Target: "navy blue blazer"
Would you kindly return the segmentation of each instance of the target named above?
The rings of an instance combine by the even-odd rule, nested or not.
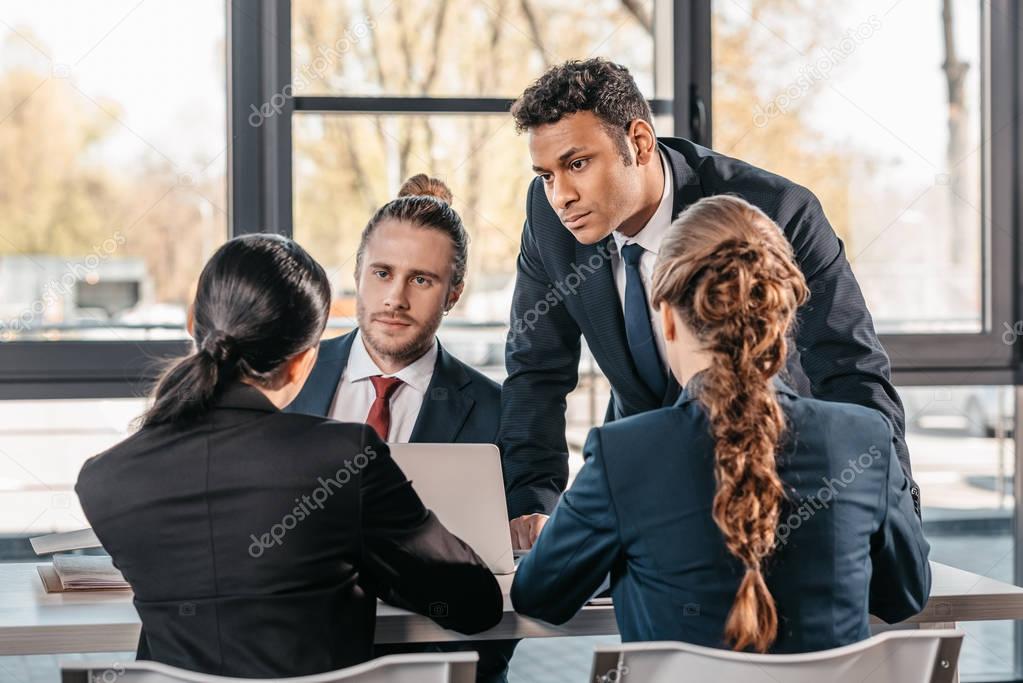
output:
[[[684,391],[675,405],[616,421],[591,431],[584,451],[588,459],[550,518],[532,551],[518,566],[511,597],[516,611],[557,624],[574,616],[610,572],[616,617],[623,641],[680,641],[722,648],[725,621],[744,572],[741,563],[729,554],[711,513],[715,488],[713,442],[703,406]],[[848,644],[869,637],[868,612],[890,623],[905,619],[922,610],[930,591],[929,549],[911,499],[909,483],[894,453],[892,426],[880,413],[860,406],[802,398],[779,382],[776,392],[791,429],[778,456],[778,469],[787,491],[776,550],[767,560],[766,582],[777,605],[780,631],[772,651],[786,653],[814,651]]]
[[[639,378],[626,341],[624,320],[611,266],[613,236],[593,245],[581,245],[562,224],[548,202],[539,178],[529,187],[506,350],[507,377],[503,385],[500,443],[512,515],[551,511],[568,481],[568,450],[565,435],[565,399],[577,384],[581,335],[612,386],[608,420],[672,405],[680,391],[672,377],[664,396],[655,396]],[[661,145],[674,175],[673,217],[702,197],[726,193],[737,194],[760,208],[783,228],[811,290],[810,300],[799,311],[796,341],[787,369],[794,387],[801,395],[862,405],[879,410],[894,425],[896,452],[907,475],[912,476],[904,434],[904,410],[890,379],[890,362],[880,342],[841,243],[828,222],[819,202],[809,190],[781,177],[681,139],[660,138]]]
[[[434,373],[418,417],[409,440],[414,443],[496,443],[500,418],[500,385],[456,358],[439,345]],[[306,383],[294,401],[284,411],[326,417],[347,363],[356,334],[354,330],[348,334],[321,342],[317,361]]]

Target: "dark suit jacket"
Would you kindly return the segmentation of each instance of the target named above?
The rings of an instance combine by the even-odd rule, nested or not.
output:
[[[139,657],[210,674],[259,678],[295,676],[333,670],[371,659],[377,596],[427,615],[445,627],[471,633],[493,627],[502,616],[502,594],[492,574],[471,549],[447,531],[423,505],[374,432],[366,426],[279,412],[260,391],[241,383],[227,388],[208,415],[190,427],[149,426],[84,464],[76,488],[86,515],[100,540],[131,585],[143,628]]]
[[[728,552],[711,513],[715,491],[714,446],[703,407],[684,392],[673,407],[654,410],[591,430],[585,449],[588,459],[555,510],[530,554],[519,565],[511,594],[516,611],[554,623],[563,623],[582,606],[610,570],[616,616],[623,641],[683,641],[711,647],[723,647],[724,624],[743,575],[743,566]],[[788,492],[779,529],[779,544],[767,563],[767,583],[779,611],[779,632],[775,652],[806,652],[842,646],[869,636],[868,611],[890,623],[902,620],[922,610],[930,591],[929,549],[912,503],[908,482],[896,458],[892,425],[876,411],[858,406],[801,398],[779,382],[776,392],[791,429],[778,457],[778,470]]]
[[[456,358],[439,345],[434,373],[414,428],[409,440],[414,443],[496,443],[500,416],[500,385]],[[356,332],[352,331],[346,335],[321,342],[318,359],[302,391],[285,410],[289,412],[323,416],[328,414],[339,383],[348,361]]]
[[[413,443],[496,443],[500,417],[500,385],[456,358],[439,345],[433,376],[409,441]],[[285,410],[291,412],[323,416],[329,413],[337,388],[348,362],[356,332],[352,331],[346,335],[321,342],[318,359],[301,393]],[[477,668],[477,681],[506,681],[507,668],[517,641],[481,641],[469,645],[481,656]],[[468,646],[446,643],[442,645],[425,646],[421,644],[391,644],[376,647],[377,655],[427,651],[445,651],[462,650]]]
[[[565,436],[565,397],[577,385],[581,335],[613,388],[609,420],[672,405],[680,389],[671,377],[665,396],[656,396],[641,382],[627,346],[623,315],[613,277],[611,236],[596,245],[581,245],[556,217],[538,178],[529,188],[506,351],[507,377],[503,385],[500,441],[511,515],[551,511],[567,482],[568,451]],[[756,205],[782,227],[808,283],[812,296],[799,312],[796,342],[787,370],[799,394],[868,406],[881,412],[894,424],[897,454],[906,474],[912,476],[904,434],[904,411],[890,379],[890,362],[874,331],[872,320],[839,240],[829,224],[817,199],[810,191],[783,178],[681,139],[659,139],[674,175],[673,217],[702,197],[733,193]]]

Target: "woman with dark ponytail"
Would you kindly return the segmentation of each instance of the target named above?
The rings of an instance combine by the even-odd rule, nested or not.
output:
[[[868,637],[870,613],[892,623],[921,611],[931,588],[928,552],[906,479],[892,448],[893,427],[880,413],[859,406],[800,397],[781,380],[798,308],[809,299],[804,278],[780,229],[760,210],[735,196],[715,196],[698,201],[681,214],[661,244],[650,297],[662,320],[669,364],[684,391],[674,406],[626,418],[592,430],[584,450],[586,462],[518,570],[511,595],[516,610],[557,624],[573,616],[609,572],[622,641],[674,640],[754,652],[806,652],[841,646]]]
[[[141,417],[142,426],[188,423],[207,414],[217,394],[233,382],[243,382],[274,393],[296,378],[293,370],[303,370],[302,379],[311,369],[320,337],[326,326],[330,302],[330,289],[325,271],[297,243],[276,235],[253,235],[233,239],[214,254],[200,276],[195,302],[189,313],[189,330],[195,341],[194,353],[173,363],[156,385],[152,407]]]
[[[296,243],[281,236],[256,234],[233,239],[218,249],[202,271],[187,326],[195,341],[192,353],[172,363],[159,380],[136,434],[84,464],[75,489],[97,537],[131,586],[143,628],[137,656],[208,674],[252,678],[276,678],[321,673],[371,659],[377,596],[428,615],[443,626],[470,634],[493,626],[501,618],[503,602],[498,584],[484,563],[425,508],[371,427],[282,411],[300,391],[315,362],[330,307],[330,289],[325,271]]]

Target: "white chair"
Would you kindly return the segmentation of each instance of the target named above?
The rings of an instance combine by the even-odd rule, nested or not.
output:
[[[359,665],[331,672],[306,676],[274,679],[260,679],[262,683],[474,683],[478,654],[474,652],[406,654],[384,656]],[[202,674],[150,661],[133,661],[102,666],[86,664],[61,664],[61,683],[243,683],[252,683],[249,679]]]
[[[955,630],[901,630],[885,632],[858,643],[829,650],[803,654],[781,655],[742,653],[676,642],[652,642],[602,646],[596,648],[590,683],[703,683],[708,682],[773,683],[951,683],[957,680],[957,664],[964,631]]]

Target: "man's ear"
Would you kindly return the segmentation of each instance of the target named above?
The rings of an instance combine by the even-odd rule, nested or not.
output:
[[[630,124],[627,134],[631,144],[636,148],[637,163],[640,165],[646,164],[652,159],[656,157],[657,147],[657,141],[656,136],[652,127],[648,122],[642,119],[634,119]]]
[[[464,280],[457,285],[451,288],[450,288],[444,309],[446,313],[448,311],[459,301],[464,289]]]
[[[663,300],[660,304],[659,311],[661,318],[664,337],[666,341],[674,341],[676,337],[676,322],[675,317],[670,305]]]

